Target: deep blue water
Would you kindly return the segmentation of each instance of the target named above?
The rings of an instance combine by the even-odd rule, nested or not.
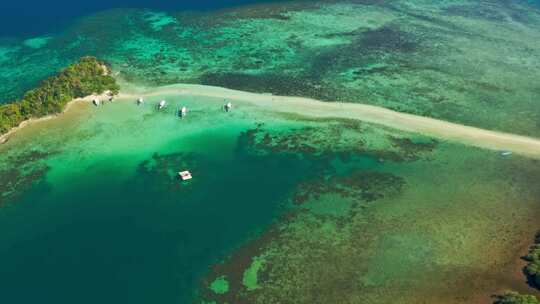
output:
[[[154,0],[97,0],[89,1],[55,0],[44,1],[40,0],[22,0],[18,1],[8,0],[6,1],[0,1],[0,36],[8,36],[29,37],[58,31],[78,17],[89,15],[104,10],[116,8],[148,8],[168,11],[191,10],[212,10],[241,5],[265,2],[270,2],[272,1],[249,0],[198,0],[194,1]]]
[[[0,37],[30,37],[53,32],[57,32],[78,17],[89,15],[101,11],[116,8],[145,8],[169,11],[191,10],[204,11],[257,3],[276,2],[288,1],[286,0],[194,0],[188,1],[176,0],[97,0],[89,1],[55,0],[44,1],[40,0],[21,0],[17,1],[9,0],[0,1]],[[510,0],[511,1],[521,2],[523,1],[536,6],[540,6],[540,0]],[[499,0],[507,3],[509,0]]]

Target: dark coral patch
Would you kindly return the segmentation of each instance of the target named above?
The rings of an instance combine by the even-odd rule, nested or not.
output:
[[[420,49],[421,41],[417,36],[409,32],[399,29],[399,27],[390,25],[363,32],[360,37],[356,42],[356,46],[359,51],[364,52],[404,53],[411,53]]]
[[[57,152],[46,152],[35,150],[30,151],[19,155],[8,157],[7,162],[9,165],[1,169],[0,170],[0,196],[0,206],[1,206],[16,199],[21,193],[28,189],[37,182],[43,178],[50,169],[47,165],[41,162],[43,160]]]
[[[405,160],[417,160],[420,156],[421,153],[432,152],[436,147],[438,143],[436,140],[431,140],[423,142],[415,142],[410,138],[406,138],[390,137],[393,146],[399,149]]]
[[[280,231],[277,226],[273,226],[260,236],[247,242],[239,248],[230,256],[223,261],[214,265],[210,272],[202,282],[200,297],[208,301],[218,301],[218,303],[227,303],[250,304],[252,299],[245,293],[245,288],[243,284],[243,275],[245,270],[248,269],[252,262],[252,258],[258,256],[266,250],[271,243],[279,237]],[[211,291],[210,284],[217,278],[225,274],[229,283],[229,289],[227,293],[221,294],[217,294]],[[294,213],[288,213],[282,217],[280,224],[292,221],[294,217]],[[261,283],[266,280],[264,272],[259,274],[258,278]]]
[[[405,184],[404,179],[393,174],[373,171],[356,171],[346,176],[333,176],[327,179],[318,179],[301,184],[298,190],[293,197],[292,200],[296,205],[300,205],[311,199],[318,200],[323,194],[332,193],[338,194],[343,197],[352,199],[355,203],[366,202],[370,202],[387,197],[395,196],[402,191]]]
[[[297,76],[272,74],[266,73],[267,74],[254,75],[242,73],[207,73],[201,76],[200,80],[201,84],[225,87],[235,89],[263,93],[270,93],[278,95],[299,96],[307,96],[324,100],[334,100],[338,98],[331,88],[324,88],[318,83],[309,79],[304,76]]]
[[[164,155],[156,153],[151,158],[139,164],[137,171],[137,178],[135,182],[146,188],[152,187],[155,192],[177,193],[183,191],[185,188],[178,181],[177,169],[178,170],[185,168],[195,168],[195,158],[192,154],[178,153],[168,154]]]

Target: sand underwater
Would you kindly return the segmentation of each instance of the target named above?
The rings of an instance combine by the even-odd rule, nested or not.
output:
[[[132,97],[125,97],[98,108],[79,102],[57,118],[31,124],[17,132],[0,150],[0,292],[13,303],[349,303],[492,303],[492,295],[508,289],[539,295],[524,282],[522,256],[533,241],[540,213],[540,161],[517,154],[504,158],[495,151],[357,120],[289,114],[235,99],[233,112],[223,112],[223,98],[160,93],[147,97],[144,105],[138,107]],[[87,17],[60,35],[31,41],[8,40],[0,50],[0,61],[8,66],[0,72],[2,79],[25,78],[28,83],[2,82],[2,96],[15,96],[33,84],[32,78],[49,74],[61,65],[83,53],[105,57],[127,82],[122,90],[182,82],[207,83],[241,89],[311,97],[347,100],[365,88],[359,101],[396,109],[389,85],[405,97],[402,110],[480,127],[539,137],[533,80],[538,66],[537,39],[509,45],[502,53],[522,52],[511,71],[492,63],[504,57],[493,46],[502,42],[493,37],[518,30],[524,23],[493,24],[528,6],[506,6],[501,18],[489,4],[470,17],[457,7],[448,8],[422,1],[410,6],[398,1],[395,7],[353,3],[297,6],[287,14],[270,5],[261,17],[249,9],[221,13],[230,27],[217,28],[206,16],[118,10]],[[398,51],[376,40],[372,31],[411,33],[431,22],[441,39],[455,47],[473,38],[452,25],[457,22],[485,35],[461,50],[449,48],[440,55],[430,48],[426,62],[459,62],[430,69],[418,66],[427,42],[408,35]],[[312,53],[329,56],[367,30],[376,49],[367,49],[361,59],[345,60],[345,55],[318,79],[310,73],[322,65],[311,62],[305,70],[300,69]],[[246,37],[240,49],[254,56],[243,66],[229,55],[236,52],[229,42],[270,24],[291,28],[286,52],[276,39],[265,40],[258,52]],[[484,74],[479,82],[465,84],[472,72],[463,58],[487,49],[491,52],[476,65]],[[407,91],[412,83],[440,83],[452,83],[438,86],[434,97],[425,91]],[[521,15],[531,27],[522,32],[534,38],[539,15],[534,11]],[[299,34],[314,29],[317,18],[339,20],[312,36]],[[205,42],[206,53],[177,46],[193,44],[192,35]],[[178,182],[176,171],[190,169],[195,178],[187,183]],[[184,120],[173,114],[183,104],[192,110]],[[154,107],[161,98],[170,101],[166,110],[158,111]],[[436,19],[407,16],[412,10]],[[193,32],[184,23],[211,30]],[[239,70],[243,76],[227,78],[231,70]],[[96,24],[106,24],[111,32],[100,31]],[[86,41],[102,41],[99,49]],[[122,26],[130,33],[119,39]],[[178,71],[179,60],[186,64],[182,73]],[[518,74],[521,64],[531,67]],[[488,100],[494,102],[478,113]],[[130,23],[130,28],[113,20]]]

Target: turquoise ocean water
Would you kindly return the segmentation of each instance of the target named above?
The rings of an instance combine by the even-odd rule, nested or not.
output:
[[[240,245],[259,234],[281,215],[283,202],[297,182],[309,175],[309,164],[293,156],[252,156],[247,151],[243,133],[256,126],[257,118],[237,116],[225,122],[212,115],[203,119],[204,107],[193,111],[192,116],[198,117],[197,123],[184,122],[188,129],[179,129],[179,121],[172,114],[173,106],[165,113],[157,113],[150,106],[133,110],[133,106],[120,103],[105,107],[103,112],[90,113],[91,117],[67,123],[66,128],[43,127],[32,131],[23,142],[3,147],[1,155],[0,178],[5,183],[22,180],[21,176],[9,175],[12,170],[33,174],[45,167],[45,174],[30,178],[20,195],[3,197],[0,213],[0,292],[7,303],[188,303],[194,297],[202,276],[210,270],[210,266],[224,258]],[[69,7],[54,1],[50,3],[2,3],[3,22],[12,24],[0,33],[0,40],[5,46],[36,36],[56,35],[77,20],[100,11],[134,7],[176,12],[186,9],[204,11],[257,2],[253,1],[214,1],[171,3],[134,1],[98,2],[88,5],[72,3]],[[33,79],[27,74],[5,67],[9,80],[0,100],[9,100],[42,79],[83,54],[100,54],[88,46],[69,50],[57,45],[47,45],[45,52],[59,52],[63,49],[70,55],[61,60],[52,59],[42,66],[36,61],[30,65],[43,71]],[[20,50],[20,60],[41,61],[31,49],[41,49],[49,41],[39,39]],[[182,185],[174,176],[177,170],[190,169],[196,178]],[[16,168],[12,157],[22,159],[23,168]],[[10,85],[11,81],[22,83],[23,91]],[[38,157],[27,157],[33,153],[40,153]]]
[[[321,172],[331,165],[333,174],[346,176],[352,172],[375,171],[406,182],[395,198],[357,203],[358,190],[385,194],[388,185],[341,182],[355,191],[338,208],[332,199],[307,203],[299,208],[311,208],[321,225],[307,225],[289,245],[286,238],[280,238],[286,255],[274,257],[278,265],[293,271],[280,273],[272,283],[296,281],[282,285],[302,295],[312,292],[313,281],[332,288],[341,274],[353,275],[356,290],[338,295],[400,298],[411,293],[425,301],[430,291],[436,304],[443,293],[454,299],[456,289],[477,288],[484,298],[497,291],[489,288],[507,288],[508,269],[498,267],[514,262],[516,244],[529,245],[536,223],[538,192],[536,163],[518,157],[505,159],[494,153],[446,143],[424,152],[412,141],[394,140],[408,135],[374,126],[357,128],[343,121],[333,130],[330,122],[317,122],[257,111],[241,106],[227,115],[220,110],[223,100],[160,95],[147,101],[147,106],[137,107],[133,100],[110,104],[98,109],[89,106],[76,108],[57,119],[24,129],[0,149],[0,298],[5,303],[189,303],[213,266],[267,229],[290,209],[285,204],[303,184],[307,191],[316,191]],[[415,78],[399,65],[370,65],[384,58],[407,59],[409,42],[402,44],[400,37],[420,37],[394,27],[394,10],[381,12],[378,8],[345,10],[349,5],[324,7],[295,15],[275,9],[209,14],[178,12],[179,7],[119,5],[117,10],[112,1],[108,7],[77,7],[72,14],[26,24],[16,13],[0,20],[13,28],[8,35],[0,34],[0,102],[13,101],[44,78],[85,55],[94,55],[111,63],[114,71],[136,84],[155,85],[183,82],[231,85],[252,85],[255,91],[279,88],[284,95],[300,93],[289,89],[308,84],[301,93],[320,89],[319,82],[309,83],[301,71],[308,70],[310,79],[320,78],[321,67],[335,67],[332,59],[354,57],[335,57],[335,51],[350,45],[351,31],[368,32],[368,39],[348,51],[369,50],[368,56],[355,56],[366,69],[328,70],[324,79],[354,86],[361,80],[368,81],[361,92],[400,92],[399,87],[416,88],[427,78]],[[473,51],[449,53],[449,61],[469,66],[462,58],[478,53],[492,66],[488,52],[501,50],[491,44],[470,46],[457,39],[447,39]],[[266,145],[270,153],[252,153],[250,135],[261,123],[276,136],[276,146]],[[325,270],[327,265],[351,271],[310,276],[306,269]],[[425,69],[430,89],[449,82]],[[192,111],[186,121],[175,118],[173,111],[186,103]],[[177,171],[191,169],[195,179],[183,184],[175,176]],[[157,112],[152,106],[165,97],[171,104],[166,111]],[[501,78],[500,83],[518,83],[535,78],[525,73],[522,78]],[[52,2],[48,12],[35,5],[35,13],[48,16],[62,5]],[[0,13],[15,12],[26,4],[13,4],[9,11],[1,3]],[[512,111],[531,108],[509,99]],[[473,28],[484,30],[484,20],[472,18]],[[467,96],[463,113],[476,113]],[[409,20],[424,22],[414,6]],[[312,254],[330,253],[313,266]],[[379,38],[389,33],[402,48]],[[510,111],[481,105],[494,110],[481,115],[502,114]],[[305,250],[305,240],[311,240],[320,250]],[[346,227],[338,234],[327,233],[335,221],[335,227]],[[423,13],[432,12],[428,2],[419,2]],[[483,274],[487,279],[478,286],[469,284]],[[298,77],[281,79],[275,75],[298,73]],[[336,235],[343,239],[341,251],[335,245]],[[429,61],[421,53],[418,57],[422,67]],[[514,286],[525,285],[519,272]],[[352,159],[337,161],[340,151]],[[490,248],[490,261],[485,261],[485,248]],[[455,78],[467,82],[469,78],[456,74]],[[279,296],[288,295],[280,289],[274,289]],[[508,75],[493,69],[492,75]],[[490,92],[493,86],[478,84]],[[305,258],[289,259],[299,253]],[[496,122],[513,122],[497,117]],[[492,100],[480,94],[480,101]],[[227,7],[214,2],[213,8]],[[372,74],[356,78],[360,72]],[[440,33],[428,27],[425,32]],[[530,100],[514,96],[519,102]],[[240,279],[245,268],[239,268]],[[430,62],[439,62],[437,55]]]

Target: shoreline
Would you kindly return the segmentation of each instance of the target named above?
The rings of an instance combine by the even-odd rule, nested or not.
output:
[[[345,119],[353,119],[375,124],[403,131],[422,134],[435,138],[500,152],[507,151],[540,160],[540,139],[521,135],[477,128],[427,117],[394,111],[386,108],[364,104],[339,102],[326,102],[304,97],[282,96],[260,93],[253,93],[212,86],[184,84],[175,84],[166,86],[144,89],[131,86],[119,94],[119,98],[135,98],[148,96],[167,95],[175,94],[228,99],[232,101],[239,101],[260,107],[271,112],[278,113],[296,114],[309,117]]]
[[[108,91],[98,95],[90,95],[85,97],[73,99],[67,103],[62,111],[58,113],[52,114],[37,118],[32,118],[22,121],[18,126],[14,127],[4,134],[0,135],[0,145],[7,143],[13,135],[14,135],[20,130],[29,125],[40,122],[45,121],[56,118],[67,112],[75,103],[86,102],[91,102],[95,98],[102,99],[106,97],[109,92]]]
[[[411,114],[394,111],[386,108],[364,104],[339,102],[327,102],[304,97],[282,96],[263,93],[254,93],[212,86],[188,84],[178,84],[156,87],[138,87],[130,83],[122,82],[122,88],[116,99],[135,99],[141,97],[149,97],[163,95],[195,96],[217,98],[246,103],[264,110],[276,113],[295,114],[308,117],[358,120],[408,132],[421,134],[435,138],[495,151],[507,151],[540,160],[540,139],[526,136],[478,128]],[[94,98],[104,99],[108,92],[98,95],[91,95],[68,102],[61,113],[27,120],[0,137],[0,144],[6,143],[19,130],[30,124],[54,118],[68,111],[73,103],[90,101]]]

